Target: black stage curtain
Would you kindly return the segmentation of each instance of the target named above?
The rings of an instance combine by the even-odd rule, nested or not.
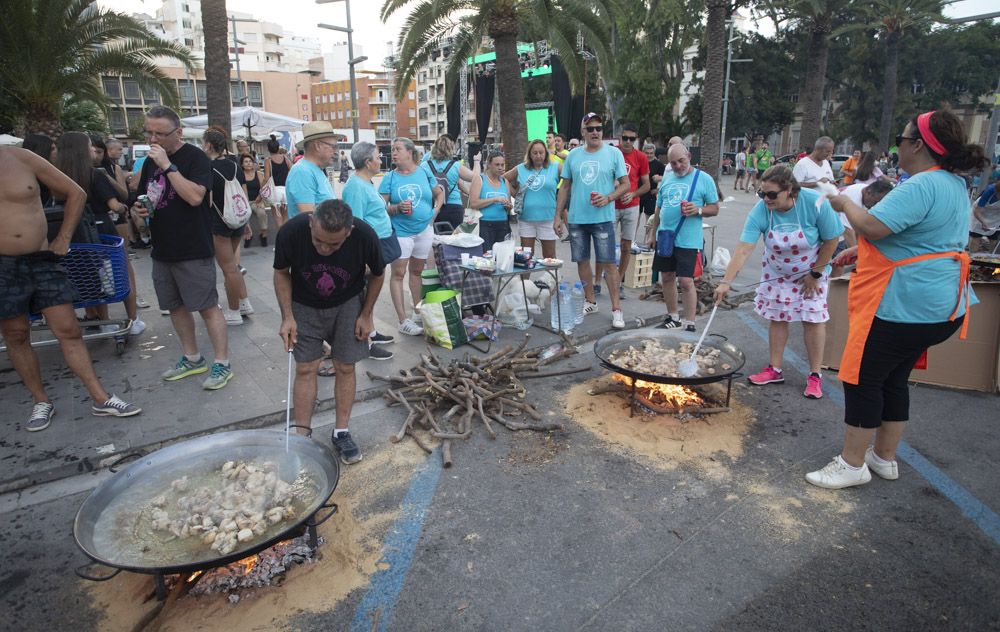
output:
[[[495,76],[491,74],[489,75],[477,75],[475,85],[476,119],[479,138],[480,143],[485,143],[488,134],[495,93]]]

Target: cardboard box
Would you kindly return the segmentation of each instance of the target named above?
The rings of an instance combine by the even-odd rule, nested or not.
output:
[[[949,340],[928,350],[926,369],[914,369],[909,379],[913,382],[995,393],[999,391],[998,384],[1000,377],[1000,283],[972,283],[980,303],[970,309],[970,324],[966,340],[959,339],[960,332],[956,332]],[[823,361],[824,368],[836,370],[839,366],[848,333],[847,304],[848,282],[845,277],[830,280],[828,304],[831,319],[828,325]]]

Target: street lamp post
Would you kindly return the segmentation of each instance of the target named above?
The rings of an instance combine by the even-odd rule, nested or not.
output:
[[[255,20],[243,18],[238,18],[230,14],[229,19],[231,23],[232,30],[233,46],[235,57],[237,80],[239,88],[238,95],[238,100],[241,104],[246,105],[247,100],[242,80],[239,50],[239,45],[247,43],[237,39],[237,29],[236,24],[239,22],[254,22]]]
[[[727,124],[730,86],[734,82],[730,79],[732,63],[741,63],[752,62],[752,59],[733,59],[733,43],[740,38],[734,36],[735,21],[730,20],[727,47],[727,55],[725,85],[723,102],[722,121],[720,141],[720,153],[719,157],[721,162],[723,157],[727,143]]]
[[[317,27],[346,33],[348,41],[348,57],[351,106],[353,140],[356,144],[359,140],[359,128],[355,66],[367,60],[365,56],[355,58],[353,48],[353,30],[351,24],[350,0],[315,0],[317,4],[323,4],[344,1],[346,11],[346,28],[328,24],[318,24]]]

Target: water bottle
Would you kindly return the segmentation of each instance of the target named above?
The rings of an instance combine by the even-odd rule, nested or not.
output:
[[[560,330],[560,324],[558,321],[558,315],[557,296],[555,292],[552,292],[550,296],[550,324],[552,330]]]
[[[101,267],[98,271],[98,275],[101,283],[103,295],[110,297],[115,295],[114,273],[112,264],[110,260],[104,259],[101,264]]]
[[[555,292],[550,299],[550,320],[552,329],[561,330],[566,333],[571,333],[575,323],[575,319],[572,314],[572,299],[567,283],[559,283],[559,300],[557,305]]]
[[[583,310],[584,306],[584,293],[582,283],[581,281],[577,281],[574,285],[571,293],[572,299],[572,314],[574,315],[575,323],[578,325],[582,323],[584,319],[584,314]]]
[[[620,263],[621,248],[620,243],[615,245],[615,261],[616,265]]]

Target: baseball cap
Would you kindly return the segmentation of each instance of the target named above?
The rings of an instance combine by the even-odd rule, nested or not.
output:
[[[582,125],[586,125],[589,122],[594,119],[599,119],[603,124],[603,118],[598,114],[593,112],[589,112],[583,117],[582,121]]]

